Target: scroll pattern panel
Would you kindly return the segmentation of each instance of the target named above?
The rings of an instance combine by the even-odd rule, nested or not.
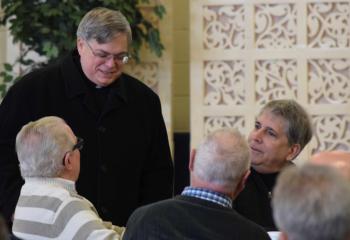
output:
[[[260,105],[264,105],[272,99],[293,99],[297,98],[297,64],[296,60],[284,60],[261,60],[256,62],[256,71],[255,69],[256,81],[255,89],[256,93],[256,102]]]
[[[220,127],[236,127],[247,134],[254,125],[254,118],[261,106],[274,99],[295,99],[310,112],[315,130],[315,136],[302,157],[319,151],[340,149],[350,151],[350,2],[346,0],[305,0],[301,1],[289,0],[265,0],[243,1],[237,0],[230,4],[225,0],[209,1],[191,0],[192,14],[198,15],[199,22],[191,23],[194,30],[200,26],[202,34],[191,34],[191,50],[196,62],[196,78],[190,81],[201,81],[203,94],[192,93],[191,97],[198,106],[192,106],[196,111],[191,121],[194,128],[198,128],[197,121],[201,122],[201,129],[194,131],[192,145],[196,145],[203,136]],[[198,114],[198,109],[202,109],[202,114]]]
[[[211,117],[205,117],[204,120],[205,124],[204,125],[204,133],[207,134],[221,128],[236,128],[240,130],[243,134],[245,131],[245,118],[241,116],[215,116]]]
[[[308,80],[309,87],[309,102],[312,104],[343,104],[350,103],[350,59],[309,59],[309,82]]]
[[[244,5],[220,5],[216,6],[203,6],[203,17],[204,27],[203,31],[204,35],[203,44],[205,49],[230,49],[234,48],[243,49],[245,48],[245,22]]]
[[[315,128],[315,137],[311,144],[311,149],[312,153],[320,151],[340,150],[349,150],[350,140],[350,115],[335,115],[331,116],[327,115],[319,115],[317,116],[313,116],[313,124]]]
[[[307,7],[308,13],[307,23],[308,25],[308,43],[309,47],[316,48],[345,48],[350,47],[350,3],[347,1],[341,1],[339,2],[309,3]]]
[[[236,61],[208,61],[204,63],[204,72],[205,90],[204,105],[214,106],[217,105],[240,105],[244,104],[245,100],[245,75],[244,73],[245,65],[243,61],[238,60]]]
[[[281,49],[292,48],[296,45],[297,35],[297,21],[296,8],[295,4],[257,4],[255,10],[255,24],[256,44],[255,42],[257,48],[268,48]]]

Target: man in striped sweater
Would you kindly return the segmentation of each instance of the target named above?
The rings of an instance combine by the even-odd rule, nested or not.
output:
[[[34,122],[30,122],[21,129],[16,138],[16,149],[20,165],[21,174],[25,181],[15,210],[13,228],[13,234],[22,239],[116,239],[120,239],[124,229],[101,220],[94,207],[88,200],[77,194],[75,187],[75,182],[78,178],[80,169],[80,151],[83,146],[83,140],[75,136],[70,127],[60,118],[51,116],[42,118]]]

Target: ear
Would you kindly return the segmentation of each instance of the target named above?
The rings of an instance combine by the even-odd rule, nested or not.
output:
[[[294,145],[290,146],[287,157],[286,158],[287,161],[291,161],[292,160],[300,153],[301,149],[301,148],[300,144],[292,144]]]
[[[64,165],[66,169],[71,170],[73,168],[71,158],[71,152],[70,152],[66,153],[66,154],[63,161],[64,161]]]
[[[193,170],[194,164],[196,153],[196,149],[192,149],[190,153],[189,165],[189,169],[191,173]]]
[[[242,175],[241,179],[238,183],[236,188],[234,192],[234,199],[245,187],[245,185],[250,174],[251,173],[249,169]]]
[[[82,38],[78,37],[77,40],[77,49],[79,53],[80,56],[82,51],[82,50],[84,46],[84,40]]]

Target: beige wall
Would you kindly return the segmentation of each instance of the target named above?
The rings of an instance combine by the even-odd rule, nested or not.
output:
[[[173,79],[172,84],[173,96],[172,100],[173,116],[173,132],[189,132],[189,0],[173,0],[173,45]]]
[[[3,68],[3,63],[5,59],[6,55],[6,49],[5,44],[6,46],[6,40],[5,29],[2,27],[0,27],[0,72]]]
[[[12,38],[9,34],[9,32],[4,26],[0,26],[0,72],[3,68],[3,64],[4,62],[13,63],[18,55],[19,55],[19,46],[18,44],[14,44]],[[1,19],[3,13],[1,9],[1,0],[0,1],[0,17]],[[18,66],[14,69],[19,72],[19,67]],[[2,78],[0,78],[0,81],[2,81]]]
[[[5,46],[6,42],[5,37],[6,37],[5,33],[5,29],[4,27],[0,27],[0,72],[2,69],[4,60],[5,60],[6,53],[6,49]],[[2,17],[1,0],[0,2],[0,18]]]

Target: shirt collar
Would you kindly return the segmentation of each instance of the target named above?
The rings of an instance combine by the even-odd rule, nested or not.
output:
[[[69,55],[62,59],[62,67],[61,71],[64,79],[67,93],[69,97],[74,97],[78,95],[86,93],[88,91],[88,87],[85,82],[84,78],[86,78],[81,68],[80,59],[79,61],[80,56],[79,55],[77,49],[74,49]],[[115,96],[119,96],[123,101],[127,102],[127,93],[125,85],[125,75],[124,73],[110,86],[111,90]]]
[[[70,192],[76,193],[75,182],[70,180],[57,177],[58,178],[51,178],[33,177],[27,177],[26,179],[25,177],[25,182],[31,184],[29,183],[45,184],[54,185],[58,185]]]
[[[198,198],[216,203],[220,205],[228,208],[232,208],[232,199],[225,195],[218,192],[213,191],[208,189],[200,188],[199,188],[188,186],[189,187],[185,187],[185,188],[181,194],[181,195],[185,196],[189,196]]]

